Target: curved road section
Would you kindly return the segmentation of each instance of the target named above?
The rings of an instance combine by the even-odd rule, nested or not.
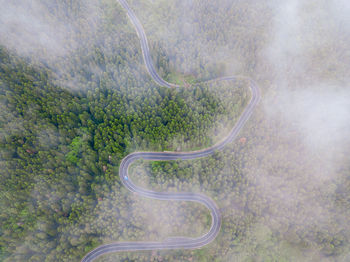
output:
[[[84,262],[89,262],[104,254],[123,251],[153,250],[170,249],[194,249],[199,248],[208,244],[214,240],[218,234],[221,226],[221,216],[218,208],[213,200],[205,195],[188,192],[171,193],[167,192],[157,192],[149,190],[136,186],[130,179],[128,175],[128,169],[131,164],[138,159],[142,159],[154,161],[185,160],[195,159],[208,156],[215,152],[223,149],[225,145],[233,141],[247,121],[252,113],[260,98],[259,88],[254,81],[246,77],[231,76],[210,80],[211,81],[224,81],[242,78],[250,81],[251,99],[238,120],[227,136],[219,142],[211,147],[202,150],[187,152],[137,152],[127,155],[120,164],[119,173],[120,178],[124,186],[131,191],[141,196],[159,200],[176,201],[193,201],[202,204],[208,208],[211,214],[212,220],[210,230],[205,234],[197,238],[171,238],[161,242],[118,242],[102,245],[89,252],[81,261]],[[127,12],[129,18],[136,30],[140,41],[144,60],[149,73],[155,82],[161,86],[170,88],[179,86],[167,82],[158,75],[154,67],[150,56],[147,38],[142,26],[140,22],[125,0],[119,0],[119,2]]]
[[[179,87],[179,86],[168,82],[161,78],[156,71],[153,64],[150,54],[147,38],[141,23],[140,22],[133,11],[130,8],[128,4],[125,0],[119,0],[119,2],[127,12],[127,14],[135,29],[140,40],[143,57],[147,69],[150,75],[153,79],[158,85],[170,88],[173,87]]]

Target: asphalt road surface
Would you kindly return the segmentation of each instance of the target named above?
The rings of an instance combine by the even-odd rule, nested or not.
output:
[[[187,192],[172,193],[166,192],[156,192],[139,187],[134,184],[129,177],[128,172],[129,166],[135,161],[140,159],[156,161],[179,160],[186,160],[195,159],[208,156],[224,148],[224,146],[234,140],[251,115],[260,98],[259,88],[253,80],[247,77],[237,76],[230,76],[211,80],[212,81],[225,81],[244,78],[249,81],[249,85],[251,92],[251,99],[238,120],[227,136],[216,144],[208,148],[196,151],[186,152],[137,152],[127,155],[120,164],[119,173],[120,178],[124,186],[131,191],[141,196],[159,200],[176,201],[193,201],[202,204],[208,208],[211,214],[212,221],[210,229],[207,233],[197,238],[186,238],[184,237],[170,238],[162,242],[118,242],[102,245],[89,252],[81,261],[84,262],[89,262],[104,254],[123,251],[157,250],[166,249],[194,249],[202,247],[213,241],[219,233],[221,225],[221,216],[218,207],[212,199],[204,195],[195,193]],[[155,82],[161,86],[170,88],[179,86],[167,82],[158,75],[153,65],[150,54],[146,35],[140,22],[125,0],[119,0],[119,2],[127,12],[129,18],[135,28],[141,43],[141,47],[145,64],[150,75]]]

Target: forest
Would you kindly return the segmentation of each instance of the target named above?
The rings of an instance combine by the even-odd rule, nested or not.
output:
[[[218,5],[211,1],[144,1],[134,0],[129,2],[145,28],[156,69],[165,80],[180,84],[181,88],[171,89],[157,86],[149,76],[144,64],[138,38],[127,17],[117,1],[47,1],[37,0],[25,7],[34,16],[39,9],[38,21],[58,29],[55,50],[51,50],[52,42],[39,41],[34,29],[20,41],[1,27],[0,33],[6,32],[10,36],[0,41],[0,161],[1,169],[0,192],[0,261],[79,261],[89,251],[101,244],[116,241],[155,241],[180,236],[193,237],[202,235],[208,230],[211,220],[209,212],[200,204],[185,202],[166,202],[141,198],[125,189],[118,178],[118,167],[123,157],[134,151],[187,151],[208,147],[221,139],[234,124],[250,98],[248,83],[243,77],[233,81],[204,81],[232,74],[250,76],[258,82],[264,99],[234,142],[210,157],[188,161],[139,161],[131,167],[130,175],[136,184],[158,191],[186,191],[202,193],[212,198],[218,205],[223,218],[221,230],[215,241],[202,249],[134,252],[119,253],[102,256],[99,261],[348,261],[350,257],[350,168],[348,139],[333,140],[323,148],[320,140],[311,148],[297,122],[289,123],[290,116],[280,112],[277,104],[281,101],[285,111],[293,98],[283,100],[281,86],[290,88],[293,94],[307,88],[303,83],[316,87],[318,94],[322,92],[321,83],[332,83],[332,91],[344,86],[349,68],[345,54],[348,32],[333,24],[323,27],[322,18],[307,22],[314,37],[305,37],[304,71],[296,70],[297,58],[287,58],[284,65],[265,58],[270,50],[275,12],[271,4],[223,0]],[[317,54],[313,42],[320,33],[326,40],[317,46]],[[15,10],[16,3],[8,3],[8,10]],[[312,26],[323,29],[313,33]],[[289,45],[287,54],[295,51]],[[307,109],[300,114],[307,116]],[[17,44],[8,41],[15,39]]]

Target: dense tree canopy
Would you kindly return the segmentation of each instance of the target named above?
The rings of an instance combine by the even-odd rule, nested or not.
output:
[[[67,24],[64,47],[56,51],[33,45],[33,52],[22,54],[24,50],[0,46],[0,174],[0,261],[78,261],[89,251],[101,244],[116,241],[159,240],[179,236],[196,237],[207,231],[211,222],[210,213],[197,203],[167,202],[145,199],[132,194],[123,187],[117,174],[121,158],[134,151],[185,151],[207,147],[221,139],[234,124],[250,97],[247,80],[203,82],[230,73],[252,76],[258,80],[262,93],[275,93],[276,87],[272,83],[276,74],[269,63],[261,60],[259,51],[269,39],[268,24],[272,22],[270,6],[262,2],[222,0],[220,6],[214,1],[130,1],[147,32],[154,63],[161,76],[182,86],[176,90],[159,87],[151,80],[143,63],[138,37],[117,1],[38,1],[48,23],[61,26]],[[296,130],[289,128],[282,117],[272,121],[265,116],[261,104],[234,142],[212,156],[192,161],[139,161],[131,167],[130,175],[136,184],[159,191],[192,191],[209,195],[218,205],[223,217],[222,227],[218,237],[213,243],[199,250],[150,251],[113,254],[101,257],[99,261],[314,261],[349,261],[350,231],[348,220],[350,213],[350,168],[347,151],[343,152],[330,179],[321,180],[323,172],[319,155],[307,150]],[[338,75],[342,70],[331,70],[310,66],[308,71],[317,75]],[[335,64],[324,63],[327,68],[337,68]]]

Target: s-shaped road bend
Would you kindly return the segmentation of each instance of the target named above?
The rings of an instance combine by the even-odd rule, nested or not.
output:
[[[221,216],[218,207],[212,199],[202,194],[187,192],[172,193],[168,192],[157,192],[149,190],[136,186],[130,179],[128,175],[128,168],[135,160],[142,159],[156,161],[179,160],[186,160],[195,159],[208,156],[215,152],[223,149],[225,145],[233,141],[236,137],[251,115],[260,98],[259,88],[253,80],[247,77],[235,76],[229,76],[216,79],[209,81],[225,81],[243,78],[249,81],[249,85],[251,92],[251,97],[249,102],[232,129],[226,137],[214,145],[208,148],[196,151],[188,152],[137,152],[127,155],[121,162],[119,169],[119,174],[121,181],[126,188],[135,193],[141,196],[159,200],[178,201],[193,201],[202,204],[208,208],[211,214],[212,221],[210,229],[207,233],[197,238],[172,238],[162,242],[116,242],[99,246],[88,253],[81,261],[88,262],[95,260],[99,256],[109,253],[125,251],[157,250],[166,249],[194,249],[202,247],[213,241],[219,233],[221,225]],[[153,65],[149,50],[147,38],[143,28],[140,22],[125,0],[118,0],[119,2],[126,11],[129,18],[135,28],[140,40],[143,58],[149,73],[152,78],[158,85],[170,88],[179,86],[167,82],[158,75]]]

